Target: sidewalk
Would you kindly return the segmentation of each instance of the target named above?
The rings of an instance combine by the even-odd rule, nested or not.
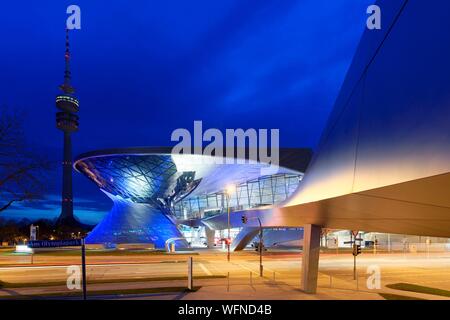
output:
[[[181,299],[186,300],[206,300],[210,299],[217,300],[384,300],[379,294],[360,291],[356,291],[339,289],[334,289],[318,288],[317,294],[307,294],[303,292],[298,288],[283,283],[275,284],[264,283],[266,284],[248,285],[235,285],[231,286],[229,291],[227,291],[227,286],[220,285],[214,286],[204,286],[197,291],[186,295]]]
[[[377,293],[386,293],[430,300],[450,300],[445,297],[397,290],[384,287],[380,290],[372,292],[365,290],[358,290],[338,288],[331,288],[319,287],[316,294],[307,294],[301,291],[299,287],[281,281],[275,282],[265,279],[259,281],[255,280],[254,284],[245,283],[244,279],[236,283],[231,283],[228,288],[226,279],[201,279],[195,280],[194,285],[202,287],[197,291],[181,295],[174,295],[174,299],[180,298],[184,300],[385,300]],[[114,291],[149,288],[163,288],[172,287],[184,288],[187,284],[187,280],[172,280],[166,281],[130,282],[122,283],[88,284],[88,292],[101,291],[109,290]],[[17,288],[10,288],[0,289],[0,299],[3,297],[37,295],[43,295],[55,293],[73,293],[74,290],[69,290],[66,286],[49,286],[47,287]],[[77,292],[81,294],[81,290],[75,290]],[[107,299],[107,294],[103,296]],[[179,293],[179,290],[173,293]]]
[[[274,282],[265,279],[259,281],[255,280],[254,284],[245,283],[245,278],[237,283],[232,283],[228,290],[227,279],[200,279],[195,281],[193,285],[202,287],[198,291],[189,293],[179,297],[189,300],[227,300],[231,299],[238,300],[326,300],[334,299],[341,300],[384,300],[381,296],[375,293],[354,290],[319,288],[317,294],[312,295],[304,293],[297,287],[281,282]],[[184,280],[172,280],[170,281],[159,281],[98,284],[87,285],[88,292],[108,290],[123,290],[149,288],[176,287],[186,287],[188,281]],[[17,288],[10,288],[0,289],[0,297],[31,295],[43,295],[55,293],[74,293],[65,286],[49,286],[47,287]],[[77,290],[81,294],[81,290]]]

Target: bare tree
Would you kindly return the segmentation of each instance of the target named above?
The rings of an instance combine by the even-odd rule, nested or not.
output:
[[[23,113],[17,112],[12,112],[2,107],[0,110],[0,212],[5,210],[10,207],[13,203],[18,202],[38,199],[42,197],[46,188],[46,175],[51,167],[51,162],[28,146],[23,131],[24,121],[24,117]]]

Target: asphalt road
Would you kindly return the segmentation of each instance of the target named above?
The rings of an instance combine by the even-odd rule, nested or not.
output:
[[[378,254],[364,253],[357,258],[359,290],[363,290],[368,276],[366,273],[369,266],[379,266],[381,273],[381,282],[383,286],[390,283],[405,282],[450,290],[450,253],[416,254]],[[131,255],[127,256],[87,256],[88,285],[92,288],[92,281],[96,280],[137,279],[182,277],[187,275],[187,255],[148,255],[144,256]],[[233,285],[263,284],[258,276],[259,268],[259,256],[252,251],[233,253],[230,262],[226,262],[226,253],[221,251],[201,250],[199,255],[194,255],[194,276],[229,276],[230,280],[226,278],[202,280],[201,284],[205,286],[226,286],[228,281]],[[8,256],[2,255],[0,265],[0,280],[12,283],[18,283],[67,281],[67,266],[80,264],[80,258],[75,256],[35,256],[33,265],[29,265],[30,256]],[[299,288],[301,269],[301,252],[267,252],[264,257],[264,280]],[[325,288],[330,287],[354,290],[355,284],[352,277],[353,267],[353,256],[348,253],[339,255],[329,253],[320,255],[319,287]],[[138,281],[126,285],[121,283],[120,287],[131,288],[142,286]],[[154,298],[173,298],[178,295],[163,294],[165,295],[153,295]],[[155,281],[152,285],[170,286],[172,284]],[[119,285],[112,283],[106,286],[113,289]],[[185,281],[178,281],[175,285],[185,285]],[[152,296],[144,294],[144,299]],[[28,258],[28,263],[23,262]]]

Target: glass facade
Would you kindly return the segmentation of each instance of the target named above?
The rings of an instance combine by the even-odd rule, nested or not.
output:
[[[96,157],[85,159],[77,164],[77,168],[97,184],[101,189],[111,194],[120,196],[124,199],[129,199],[134,202],[139,203],[148,203],[154,206],[160,207],[164,207],[197,186],[194,180],[195,172],[179,172],[170,154],[152,154],[150,155],[115,155]]]
[[[231,193],[228,200],[231,211],[242,210],[278,203],[284,200],[292,194],[297,188],[303,176],[303,174],[280,174],[262,177],[235,186],[235,191]],[[178,219],[200,218],[204,218],[227,212],[227,196],[224,189],[215,193],[188,197],[176,203],[172,207],[172,212]]]

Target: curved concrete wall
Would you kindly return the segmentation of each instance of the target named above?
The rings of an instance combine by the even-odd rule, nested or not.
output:
[[[450,30],[450,2],[439,1],[439,6],[423,1],[397,1],[378,1],[382,11],[382,31],[366,30],[324,133],[317,153],[306,173],[300,189],[287,205],[295,205],[377,188],[450,172],[450,42],[448,30]]]
[[[248,216],[258,215],[266,226],[299,226],[311,224],[329,228],[450,237],[450,35],[450,2],[441,0],[438,4],[422,1],[386,0],[377,2],[382,11],[382,31],[366,30],[360,44],[322,136],[318,149],[296,193],[283,204],[276,208],[246,212]]]

